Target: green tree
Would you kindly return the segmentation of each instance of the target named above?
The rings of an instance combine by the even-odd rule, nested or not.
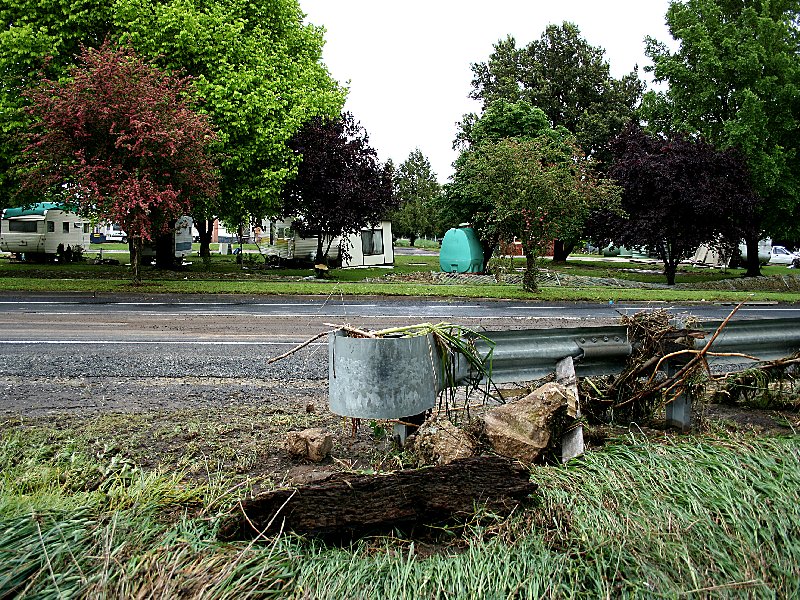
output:
[[[526,253],[526,267],[523,283],[524,289],[535,292],[539,257],[552,239],[574,236],[581,230],[590,211],[599,205],[612,206],[618,204],[619,188],[607,182],[599,180],[593,175],[581,151],[574,145],[551,136],[543,135],[533,139],[503,139],[497,142],[486,142],[466,157],[472,176],[469,184],[474,194],[487,198],[487,210],[475,216],[480,228],[506,239],[519,238]]]
[[[646,51],[654,63],[653,72],[655,81],[669,83],[668,91],[647,94],[643,103],[643,115],[652,130],[668,133],[675,131],[701,135],[718,149],[737,148],[746,156],[754,190],[762,199],[747,236],[748,252],[748,275],[758,275],[757,241],[763,234],[793,238],[800,230],[798,208],[800,200],[800,155],[798,151],[800,120],[800,2],[793,0],[689,0],[671,2],[666,17],[671,34],[681,45],[676,52],[654,39],[648,39]]]
[[[605,49],[590,44],[581,35],[577,25],[564,21],[561,25],[549,24],[539,39],[520,49],[512,36],[498,42],[488,62],[473,64],[472,68],[474,73],[472,97],[483,101],[485,110],[494,100],[503,99],[513,103],[521,100],[541,109],[553,127],[563,127],[574,135],[577,143],[585,153],[594,159],[595,169],[606,170],[610,159],[609,142],[633,119],[644,89],[644,83],[639,79],[637,69],[619,79],[611,76],[609,63],[604,59]],[[582,235],[580,231],[573,239],[554,240],[554,260],[564,262]]]
[[[436,201],[441,192],[441,188],[428,160],[418,148],[413,151],[394,173],[394,188],[395,200],[400,206],[390,214],[394,234],[408,238],[412,247],[417,238],[424,235],[439,235],[436,214]]]
[[[281,190],[297,171],[298,161],[287,144],[303,124],[318,116],[338,116],[343,105],[344,92],[331,78],[320,60],[323,43],[322,29],[302,23],[303,16],[297,0],[164,0],[155,3],[151,0],[116,0],[115,22],[123,39],[128,39],[141,53],[160,58],[160,64],[169,69],[183,69],[196,78],[196,86],[220,138],[221,193],[217,204],[199,206],[194,215],[196,221],[212,221],[214,216],[221,216],[227,223],[246,224],[249,218],[260,219],[279,212]]]
[[[127,42],[141,55],[149,58],[168,71],[189,74],[219,135],[216,150],[222,180],[219,200],[196,203],[192,210],[207,252],[211,228],[203,225],[218,215],[229,222],[242,223],[250,216],[261,217],[279,210],[281,188],[297,171],[298,160],[286,145],[294,133],[314,116],[339,114],[345,95],[320,62],[323,40],[321,28],[303,24],[303,16],[297,0],[116,0],[110,3],[93,0],[66,2],[59,0],[9,0],[0,9],[1,22],[10,26],[0,34],[0,173],[13,164],[21,151],[16,137],[29,126],[19,91],[38,81],[38,70],[44,65],[51,79],[62,77],[82,44],[97,46],[106,38]],[[0,175],[0,193],[7,194],[15,183],[6,175]]]
[[[549,24],[540,38],[521,48],[517,47],[515,39],[510,36],[496,44],[488,62],[472,64],[474,76],[472,97],[483,101],[485,110],[494,100],[503,99],[513,103],[522,100],[543,110],[553,126],[563,126],[572,133],[585,153],[602,162],[608,160],[608,143],[633,117],[644,88],[636,69],[618,80],[611,76],[608,62],[604,60],[605,49],[590,44],[582,37],[577,26],[567,21],[559,25]]]
[[[32,119],[24,110],[28,102],[21,92],[37,83],[44,77],[56,79],[64,74],[66,68],[81,51],[81,44],[97,47],[102,43],[108,31],[112,9],[111,3],[94,0],[77,0],[69,2],[58,0],[4,0],[0,5],[0,114],[0,206],[12,206],[20,183],[18,167],[25,141],[21,133],[29,130]]]
[[[497,143],[504,139],[535,139],[543,136],[561,142],[572,139],[571,134],[563,127],[553,128],[544,112],[525,101],[511,102],[499,98],[487,106],[482,116],[468,115],[464,118],[456,142],[462,150],[454,165],[454,173],[438,203],[438,212],[443,223],[450,228],[466,221],[475,225],[483,251],[485,269],[500,239],[501,232],[496,228],[485,227],[480,223],[481,215],[487,215],[492,209],[495,202],[472,184],[479,175],[476,171],[476,163],[472,158],[482,145]]]

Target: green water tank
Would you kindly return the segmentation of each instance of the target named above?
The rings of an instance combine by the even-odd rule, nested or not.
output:
[[[441,243],[440,256],[440,267],[443,272],[462,273],[478,273],[483,271],[483,252],[475,232],[471,227],[461,225],[457,228],[452,228],[447,231]]]

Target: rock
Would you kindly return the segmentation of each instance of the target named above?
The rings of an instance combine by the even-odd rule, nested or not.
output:
[[[293,456],[300,458],[305,458],[318,463],[328,456],[333,446],[333,436],[321,428],[313,428],[300,431],[295,431],[287,433],[286,443],[287,451]]]
[[[458,459],[471,457],[476,454],[477,445],[471,436],[454,425],[447,418],[435,417],[425,422],[414,434],[407,439],[405,446],[406,450],[412,452],[424,463],[442,465],[448,464]]]
[[[484,433],[495,451],[500,455],[519,460],[527,464],[533,464],[551,443],[554,426],[558,424],[558,418],[565,414],[569,392],[559,383],[548,383],[521,399],[490,410],[484,415]]]

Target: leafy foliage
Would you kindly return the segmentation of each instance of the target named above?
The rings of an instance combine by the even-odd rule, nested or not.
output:
[[[24,109],[27,101],[19,92],[36,82],[44,64],[48,78],[57,80],[66,74],[82,44],[97,48],[105,38],[130,44],[136,51],[170,72],[182,72],[193,77],[192,84],[204,100],[203,105],[219,135],[216,141],[216,159],[221,172],[221,193],[215,201],[195,202],[192,213],[199,227],[202,220],[220,216],[233,225],[244,222],[249,214],[258,217],[278,211],[281,187],[296,173],[297,161],[286,145],[293,134],[314,115],[338,115],[344,100],[344,92],[332,79],[320,61],[323,42],[322,28],[304,24],[298,0],[270,0],[264,3],[245,0],[117,0],[109,3],[96,0],[9,0],[0,4],[0,20],[7,28],[0,32],[0,161],[0,203],[8,202],[17,185],[12,168],[23,151],[17,136],[31,125]]]
[[[380,165],[375,150],[369,146],[367,133],[349,112],[336,119],[315,118],[304,126],[291,140],[290,146],[301,161],[297,175],[283,190],[283,215],[301,217],[296,226],[303,235],[316,236],[318,240],[316,263],[325,262],[330,246],[336,237],[359,232],[363,226],[376,225],[394,205],[390,170]],[[339,247],[343,254],[348,248]]]
[[[46,76],[56,79],[64,73],[65,64],[71,63],[81,49],[81,44],[99,46],[106,36],[112,4],[95,0],[77,0],[69,2],[58,0],[4,0],[0,5],[0,23],[4,24],[0,31],[0,82],[0,205],[13,205],[13,197],[19,186],[19,175],[16,169],[26,143],[19,134],[29,128],[33,119],[23,110],[28,103],[20,91],[38,83],[43,68]]]
[[[647,40],[647,53],[654,62],[653,74],[656,81],[670,84],[667,92],[647,94],[642,112],[652,128],[662,132],[681,131],[691,134],[699,133],[718,148],[739,148],[747,160],[754,190],[765,200],[752,222],[747,242],[753,245],[763,231],[775,236],[793,236],[799,231],[797,213],[800,196],[800,156],[798,152],[798,131],[800,127],[800,33],[798,26],[800,3],[795,0],[755,0],[744,2],[725,0],[690,0],[671,3],[666,18],[672,36],[680,42],[680,48],[674,52],[652,38]],[[754,261],[749,267],[750,274],[759,274],[755,251],[748,251]]]
[[[580,150],[568,141],[563,141],[551,136],[543,135],[533,139],[504,139],[494,143],[486,142],[467,157],[471,179],[469,185],[473,194],[485,198],[489,204],[485,212],[476,214],[476,220],[481,230],[501,239],[519,238],[526,253],[526,270],[522,285],[526,290],[536,291],[537,261],[552,239],[575,236],[582,228],[591,209],[601,204],[614,205],[618,191],[614,186],[595,178]]]
[[[564,127],[575,135],[578,145],[588,154],[600,160],[608,159],[607,143],[631,120],[644,88],[636,70],[620,79],[611,78],[609,65],[604,59],[604,50],[588,43],[581,35],[577,26],[566,21],[560,25],[550,24],[539,39],[519,49],[513,36],[497,42],[488,61],[471,65],[474,75],[472,97],[483,101],[486,109],[494,100],[503,99],[513,103],[522,100],[543,110],[552,125]]]
[[[129,237],[140,242],[150,240],[159,232],[168,231],[178,217],[190,210],[192,198],[213,197],[218,189],[215,169],[207,151],[215,136],[205,117],[192,109],[189,79],[169,76],[141,60],[128,48],[116,47],[106,41],[98,50],[85,49],[80,56],[80,65],[70,70],[71,78],[60,82],[44,79],[40,85],[25,94],[32,101],[30,112],[36,120],[30,144],[25,151],[32,166],[25,179],[27,186],[47,192],[54,190],[83,211],[122,224]]]
[[[442,235],[437,221],[435,202],[442,191],[428,159],[416,148],[400,166],[393,178],[395,197],[400,206],[391,215],[393,234],[409,237],[411,247],[419,236],[426,235]]]
[[[246,223],[249,216],[259,219],[280,210],[280,194],[284,185],[296,172],[298,161],[287,145],[293,134],[313,116],[338,116],[344,101],[344,92],[331,78],[321,61],[323,40],[321,28],[303,24],[303,16],[297,0],[270,0],[264,3],[245,0],[170,0],[154,3],[150,0],[116,0],[115,27],[122,38],[169,70],[183,69],[195,78],[195,85],[213,124],[219,132],[218,154],[221,173],[221,192],[218,203],[195,208],[195,218],[220,216],[233,226]]]
[[[750,190],[748,173],[741,155],[734,150],[718,151],[704,141],[678,136],[671,139],[650,135],[632,125],[612,144],[615,160],[609,173],[622,187],[622,205],[627,217],[606,213],[604,218],[598,215],[595,228],[615,243],[630,246],[644,246],[658,254],[664,264],[668,284],[674,284],[678,263],[692,255],[699,245],[716,240],[720,236],[738,241],[754,213],[757,205],[756,198]]]
[[[539,235],[578,236],[590,207],[604,197],[613,204],[614,193],[593,174],[594,161],[585,157],[575,144],[573,136],[563,127],[551,127],[546,113],[524,101],[512,103],[499,99],[491,103],[480,118],[465,119],[458,142],[464,148],[456,163],[452,183],[447,187],[441,213],[450,225],[468,221],[475,224],[487,263],[500,239],[534,235],[537,239],[530,238],[529,243],[534,269],[536,257],[542,252]],[[529,228],[521,212],[514,217],[513,211],[529,207],[530,202],[549,207],[544,209],[552,223],[537,221],[541,214],[526,213],[531,220]],[[559,196],[549,193],[556,190],[563,194]],[[506,166],[502,164],[503,159],[510,161]],[[533,280],[526,285],[535,287]]]

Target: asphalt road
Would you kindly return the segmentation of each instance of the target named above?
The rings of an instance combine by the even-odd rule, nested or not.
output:
[[[676,305],[664,303],[621,303],[612,305],[583,303],[544,304],[515,301],[470,301],[370,298],[183,296],[100,296],[63,295],[0,296],[0,338],[3,342],[50,344],[70,342],[93,343],[181,343],[260,344],[297,343],[335,325],[346,324],[363,328],[378,328],[428,322],[446,321],[481,330],[491,330],[612,324],[622,314],[631,314],[644,310],[666,309],[675,314],[690,314],[705,320],[721,319],[728,315],[733,306],[718,304]],[[800,317],[800,308],[789,305],[746,305],[739,310],[736,318]]]
[[[5,295],[0,295],[0,414],[28,415],[97,410],[149,410],[171,406],[225,405],[254,397],[277,398],[293,393],[324,398],[328,368],[327,343],[323,337],[273,365],[267,362],[317,334],[343,324],[370,329],[427,322],[448,321],[485,331],[516,329],[606,325],[616,322],[620,314],[665,308],[677,314],[686,312],[708,320],[724,318],[733,307],[720,305],[670,306],[661,303],[604,305],[567,303],[546,304],[512,301],[492,302],[371,298],[305,298],[218,296],[91,296],[76,294]],[[743,307],[735,318],[800,317],[800,307],[774,305]]]

